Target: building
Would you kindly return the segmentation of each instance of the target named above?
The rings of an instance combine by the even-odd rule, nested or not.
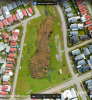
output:
[[[92,80],[90,79],[86,81],[85,80],[85,84],[89,84]]]
[[[89,87],[88,85],[88,90],[92,91],[92,85],[90,85]]]
[[[13,74],[12,70],[10,70],[6,69],[5,72],[5,74],[9,76],[13,76]]]
[[[63,7],[68,8],[66,7],[70,7],[70,4],[67,2],[63,4]]]
[[[72,98],[72,95],[70,90],[66,90],[65,92],[64,90],[64,94],[66,94],[66,98],[69,100]]]
[[[84,23],[88,26],[91,25],[92,25],[92,21],[90,20]]]
[[[77,22],[77,18],[75,17],[71,17],[73,18],[68,18],[68,22],[70,23],[74,23]]]
[[[19,20],[23,18],[23,15],[20,9],[18,9],[16,15],[17,19]]]
[[[0,28],[3,28],[3,26],[1,22],[0,23]]]
[[[16,52],[16,48],[11,48],[10,47],[9,52]]]
[[[81,35],[80,38],[81,40],[85,40],[88,39],[87,35]]]
[[[10,85],[10,82],[7,82],[3,81],[3,85]]]
[[[88,15],[81,17],[80,21],[81,20],[83,22],[85,22],[89,20],[90,16]]]
[[[3,85],[2,90],[3,91],[10,92],[11,90],[11,86],[9,85]]]
[[[69,13],[68,12],[67,17],[70,18],[74,16],[73,13]]]
[[[7,63],[12,63],[16,61],[12,58],[7,58]]]
[[[10,76],[9,76],[5,74],[3,77],[3,81],[8,82],[10,80]]]
[[[6,69],[12,69],[13,68],[13,64],[8,64],[7,62],[6,67]]]
[[[72,11],[73,10],[69,7],[70,8],[67,8],[64,10],[68,13]]]
[[[80,68],[79,69],[80,72],[84,72],[90,69],[88,65],[86,65]]]
[[[82,24],[78,24],[78,28],[79,30],[84,28],[84,25]]]
[[[33,15],[30,13],[29,12],[27,8],[26,11],[29,17]]]
[[[71,24],[70,27],[71,30],[78,30],[78,25],[76,24]]]
[[[4,39],[8,39],[8,34],[7,33],[3,33],[3,37]]]
[[[3,13],[1,8],[0,11],[0,15],[4,14]]]
[[[22,4],[25,6],[27,6],[24,0],[22,0]]]
[[[87,30],[92,31],[92,25],[87,28],[89,29]]]
[[[32,8],[30,7],[28,8],[27,9],[29,13],[33,13]]]
[[[2,22],[4,26],[7,26],[8,24],[6,20],[4,19]]]
[[[84,53],[81,54],[75,57],[75,61],[78,61],[82,59],[85,59],[85,57]]]
[[[15,54],[9,53],[8,57],[13,58],[15,57]]]
[[[14,47],[18,44],[15,42],[11,42],[10,45],[12,47]]]
[[[22,11],[23,15],[23,16],[27,16],[27,14],[26,10],[24,10]]]
[[[80,6],[86,3],[82,0],[78,0],[80,1],[77,1],[77,5]]]
[[[13,1],[12,4],[13,8],[17,8],[17,5],[15,1]]]
[[[90,56],[88,62],[88,63],[90,67],[91,70],[92,68],[92,56]]]
[[[87,10],[85,10],[81,12],[82,17],[83,16],[87,15]]]
[[[0,97],[1,97],[5,98],[8,94],[8,92],[2,91],[0,91]]]
[[[7,18],[8,23],[11,23],[9,24],[13,23],[12,18],[10,17]]]
[[[74,50],[72,52],[73,57],[74,56],[80,54],[80,50],[78,49]]]
[[[70,90],[72,95],[72,98],[76,98],[77,96],[75,91],[74,88],[70,88],[72,89]]]
[[[84,49],[83,47],[84,53],[85,55],[89,55],[90,53],[87,47],[85,47]]]
[[[70,35],[74,36],[78,35],[78,31],[70,31]]]
[[[83,5],[79,7],[80,12],[81,11],[85,10],[85,6]]]
[[[92,52],[92,45],[89,45],[89,50],[91,54]]]
[[[19,0],[16,1],[16,2],[18,6],[22,5],[22,2]]]
[[[79,61],[78,60],[77,65],[85,65],[86,63],[86,61],[84,59]]]
[[[9,40],[12,42],[16,42],[18,39],[18,37],[16,36],[13,36],[9,37]]]
[[[1,22],[3,19],[4,21],[4,16],[2,14],[0,17]]]
[[[7,7],[9,11],[13,10],[12,4],[7,4]]]
[[[70,38],[70,42],[73,43],[78,43],[79,41],[78,36],[73,36],[71,37]]]
[[[19,29],[15,29],[12,31],[12,35],[17,36],[19,35]]]
[[[17,17],[15,16],[17,15],[12,15],[13,21],[18,21]]]

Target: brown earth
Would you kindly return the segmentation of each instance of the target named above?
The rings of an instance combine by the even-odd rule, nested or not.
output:
[[[37,50],[33,57],[32,58],[31,60],[30,58],[29,69],[30,73],[31,71],[31,77],[36,78],[36,79],[41,78],[45,76],[47,76],[43,73],[47,73],[47,72],[50,67],[50,61],[49,63],[50,55],[50,47],[49,49],[50,38],[49,40],[50,36],[51,32],[52,32],[53,20],[48,14],[46,20],[43,20],[42,26],[40,27],[37,33],[38,34],[37,41]]]

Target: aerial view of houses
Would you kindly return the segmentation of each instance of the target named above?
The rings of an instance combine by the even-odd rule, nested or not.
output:
[[[6,0],[4,1],[0,1],[0,100],[35,100],[37,99],[42,100],[92,100],[92,76],[91,78],[92,72],[92,2],[89,0],[53,0],[49,1],[45,0]],[[42,96],[52,94],[57,95],[55,94],[60,94],[61,98],[46,98],[42,97],[39,99],[39,93]],[[33,99],[32,96],[34,93],[38,96]]]

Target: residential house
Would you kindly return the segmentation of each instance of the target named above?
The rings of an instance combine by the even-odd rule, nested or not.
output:
[[[63,7],[68,8],[66,7],[70,7],[70,4],[67,2],[63,4]]]
[[[87,47],[85,47],[84,49],[83,47],[84,53],[85,55],[89,55],[90,53]]]
[[[78,31],[70,31],[70,35],[74,36],[78,35]]]
[[[71,17],[73,18],[68,18],[68,22],[70,23],[74,23],[77,22],[77,18],[75,17]]]
[[[10,92],[11,90],[11,86],[9,85],[3,85],[2,90],[3,91]]]
[[[72,98],[76,98],[77,96],[75,91],[74,88],[70,88],[72,89],[70,90],[72,95]]]
[[[5,74],[3,77],[3,81],[8,82],[10,80],[10,76]]]
[[[62,93],[61,94],[61,100],[65,100],[66,98],[66,94]]]
[[[81,12],[82,17],[83,16],[87,15],[87,12],[89,11],[85,10]]]
[[[5,17],[7,18],[11,16],[11,15],[7,7],[8,6],[3,6],[2,9]]]
[[[3,33],[3,37],[5,42],[7,42],[8,36],[8,34],[7,33]]]
[[[0,97],[3,98],[1,97],[5,98],[8,94],[8,92],[2,91],[0,91]]]
[[[92,38],[92,31],[90,31],[89,34]]]
[[[79,7],[80,12],[81,11],[85,10],[85,6],[83,5]]]
[[[81,54],[75,57],[75,61],[78,61],[82,59],[85,59],[85,57],[84,53]]]
[[[91,70],[92,68],[92,56],[90,56],[88,62],[88,63],[90,67]]]
[[[18,6],[22,5],[22,4],[21,0],[17,0],[16,2]]]
[[[3,26],[1,22],[0,23],[0,28],[3,28]]]
[[[12,42],[16,42],[18,39],[18,37],[16,36],[13,36],[9,37],[9,40]]]
[[[1,22],[3,19],[4,21],[4,16],[2,14],[0,17]]]
[[[64,10],[68,13],[72,11],[73,10],[69,7],[70,8],[67,8]]]
[[[88,37],[87,35],[81,35],[80,38],[81,40],[85,40],[89,38]]]
[[[12,35],[17,36],[19,35],[19,29],[15,29],[12,31]]]
[[[92,25],[92,21],[90,20],[86,22],[85,21],[86,26],[88,26]]]
[[[76,24],[71,24],[70,27],[71,30],[78,30],[78,25]]]
[[[9,52],[13,52],[11,53],[16,52],[16,48],[11,48],[10,47]]]
[[[26,10],[24,10],[22,11],[23,15],[23,16],[27,16],[27,14]]]
[[[78,43],[79,41],[78,36],[73,36],[71,37],[70,38],[70,42],[73,43]]]
[[[90,85],[89,87],[88,85],[88,90],[92,91],[92,85]]]
[[[69,13],[68,12],[67,17],[70,18],[74,16],[73,13]]]
[[[88,15],[81,17],[80,21],[81,20],[83,22],[85,22],[89,20],[90,16]]]
[[[6,67],[6,69],[10,69],[10,71],[13,67],[13,64],[8,64],[7,62]]]
[[[10,70],[6,69],[5,72],[5,74],[9,76],[13,76],[13,74],[12,70]]]
[[[73,57],[74,56],[80,54],[80,50],[78,49],[74,50],[72,52]]]
[[[28,12],[32,14],[33,12],[31,7],[27,8]]]
[[[78,24],[78,28],[79,30],[84,28],[84,25],[82,24]]]
[[[13,10],[12,4],[7,4],[7,7],[9,11]]]
[[[3,25],[6,26],[8,25],[7,21],[5,20],[6,19],[2,20]]]
[[[3,85],[10,85],[10,82],[7,82],[3,81]]]
[[[92,52],[92,45],[89,45],[89,50],[91,54]]]
[[[15,54],[9,53],[8,57],[13,58],[15,57]]]
[[[64,90],[64,94],[66,94],[66,98],[70,100],[72,97],[71,91],[70,90],[66,90],[65,92]]]
[[[12,63],[16,61],[12,58],[7,58],[7,63]]]
[[[92,82],[92,79],[88,79],[90,80],[85,81],[85,84],[90,84],[88,83]]]
[[[11,17],[8,17],[7,19],[9,25],[10,23],[10,26],[13,22]]]
[[[86,65],[80,68],[79,69],[80,72],[84,72],[90,69],[88,65]]]
[[[33,15],[30,13],[29,12],[27,8],[26,11],[29,17]]]
[[[92,31],[92,25],[87,28],[89,29],[87,30]]]
[[[84,59],[79,61],[78,60],[77,65],[85,65],[86,63],[86,61]]]
[[[8,44],[2,44],[4,45],[0,44],[0,52],[4,50],[4,48],[5,50]]]
[[[17,42],[11,42],[10,45],[11,47],[15,47],[17,44]]]
[[[86,1],[80,0],[78,2],[77,0],[77,5],[80,6],[86,3],[84,2]]]
[[[1,70],[4,74],[6,67],[5,68],[6,64],[7,63],[5,63],[1,66]]]
[[[17,19],[19,20],[23,18],[23,15],[21,10],[19,9],[18,8],[16,15]]]
[[[0,15],[4,14],[3,13],[1,8],[0,11]]]
[[[22,0],[22,4],[25,6],[27,6],[24,0]]]
[[[17,5],[15,1],[13,1],[12,4],[13,8],[17,8]]]
[[[15,16],[17,15],[12,15],[13,22],[14,21],[18,21],[17,17]]]

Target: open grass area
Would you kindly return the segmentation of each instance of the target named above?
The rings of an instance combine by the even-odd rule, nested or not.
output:
[[[86,35],[84,30],[78,30],[78,34],[81,35]]]
[[[21,61],[21,70],[19,72],[17,83],[16,90],[16,94],[21,95],[28,95],[28,94],[37,92],[50,87],[54,85],[64,81],[72,77],[69,71],[68,66],[66,62],[65,53],[62,54],[63,60],[62,58],[62,62],[58,61],[56,58],[56,54],[58,54],[58,53],[55,42],[55,36],[58,35],[59,35],[60,38],[59,38],[61,42],[61,48],[64,49],[63,42],[63,35],[60,29],[61,26],[57,24],[60,23],[61,25],[61,21],[57,10],[53,5],[56,15],[57,15],[56,19],[52,13],[51,8],[52,6],[37,6],[37,7],[41,14],[41,17],[33,19],[34,20],[28,21],[31,22],[27,24],[27,29],[28,31],[26,32],[25,41],[26,46],[24,46],[23,51],[23,57]],[[45,77],[41,79],[37,79],[31,78],[31,74],[28,70],[29,65],[29,61],[35,53],[37,49],[36,43],[37,35],[37,31],[41,25],[44,18],[45,20],[46,18],[45,14],[44,16],[44,11],[45,7],[46,7],[48,12],[49,12],[50,16],[53,17],[53,25],[52,32],[50,40],[51,41],[50,43],[52,47],[53,45],[53,48],[50,48],[50,66],[54,71],[49,74],[50,76],[50,84],[48,79],[49,78]],[[60,76],[59,72],[59,68],[60,69],[62,70],[62,74]],[[26,93],[30,90],[33,90],[30,93]]]

